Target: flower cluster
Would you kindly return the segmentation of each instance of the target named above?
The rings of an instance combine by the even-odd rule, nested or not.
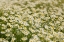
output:
[[[64,1],[62,0],[0,0],[0,42],[64,42]]]

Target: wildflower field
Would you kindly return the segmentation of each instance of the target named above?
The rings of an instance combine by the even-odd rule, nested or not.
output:
[[[0,42],[64,42],[64,0],[0,0]]]

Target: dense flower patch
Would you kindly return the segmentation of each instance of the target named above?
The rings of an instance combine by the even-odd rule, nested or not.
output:
[[[64,1],[62,0],[0,0],[0,42],[64,42]]]

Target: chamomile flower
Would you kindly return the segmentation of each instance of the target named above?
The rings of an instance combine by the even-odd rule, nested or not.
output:
[[[28,39],[27,37],[26,37],[20,38],[24,41]]]

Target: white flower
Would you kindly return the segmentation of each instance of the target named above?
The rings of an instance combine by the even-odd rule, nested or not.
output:
[[[50,38],[48,38],[48,35],[45,39],[50,41]]]
[[[21,29],[19,30],[23,29],[22,26],[19,26],[18,29]]]
[[[11,42],[13,42],[17,39],[14,37],[13,37],[12,38]]]
[[[52,22],[48,23],[53,26],[54,26],[54,23],[50,23]]]
[[[56,24],[60,23],[60,21],[56,21]]]
[[[13,37],[12,40],[15,40],[17,38]]]
[[[6,19],[3,15],[1,18],[0,16],[0,20],[1,19],[5,21],[7,21],[7,17]]]
[[[11,31],[11,27],[10,29],[6,29],[6,32],[10,32]]]
[[[6,32],[5,31],[1,31],[1,34],[5,34]]]
[[[14,12],[10,11],[10,14],[14,14]]]
[[[30,39],[29,42],[37,42],[33,39]]]
[[[24,22],[25,27],[26,26],[28,26],[30,25],[26,22]]]
[[[64,26],[59,26],[62,31],[64,27]]]
[[[22,32],[24,35],[28,35],[30,32],[27,30],[22,30]]]
[[[40,25],[39,23],[35,23],[35,25],[37,28],[41,26]]]
[[[24,40],[23,41],[27,40],[27,37],[24,37],[20,39]]]
[[[6,25],[4,24],[2,24],[2,29],[6,29]]]
[[[4,35],[9,36],[11,35],[8,33]]]
[[[32,33],[36,32],[34,29],[30,28],[29,29]]]
[[[58,33],[54,32],[53,31],[53,35],[57,38],[59,38],[59,37]]]
[[[40,39],[37,37],[39,36],[35,35],[33,37],[35,41],[36,39],[36,41]]]
[[[36,12],[35,8],[31,8],[33,12]]]
[[[7,25],[9,25],[10,27],[14,27],[10,24],[12,23],[7,23]]]
[[[7,23],[7,25],[12,25],[9,23]]]
[[[50,40],[49,42],[54,42]]]
[[[5,42],[9,42],[6,40],[2,41]]]
[[[46,25],[45,24],[45,29],[46,29],[50,28]]]
[[[7,42],[9,41],[3,38],[2,40],[4,41],[1,42]]]
[[[59,20],[62,21],[64,19],[61,17],[59,17]]]
[[[51,38],[54,36],[51,34],[50,33],[48,37]]]
[[[8,16],[8,13],[4,13],[5,16]]]
[[[51,14],[51,18],[55,18],[57,16],[53,14],[52,16]]]
[[[50,19],[50,17],[46,17],[43,19],[48,20]]]

